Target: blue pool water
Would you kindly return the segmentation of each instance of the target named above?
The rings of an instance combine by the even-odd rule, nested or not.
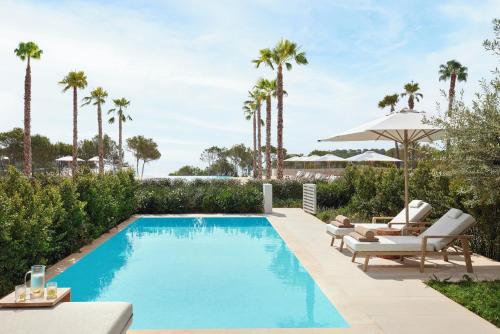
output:
[[[125,301],[133,303],[134,313],[132,329],[224,328],[286,328],[349,327],[346,322],[322,292],[265,217],[208,218],[140,218],[53,279],[61,287],[72,287],[72,301]]]

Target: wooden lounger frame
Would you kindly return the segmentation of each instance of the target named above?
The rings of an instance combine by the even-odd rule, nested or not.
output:
[[[439,256],[443,256],[444,261],[448,262],[448,255],[463,255],[465,259],[466,267],[468,274],[473,272],[469,242],[472,236],[470,235],[433,235],[422,237],[421,251],[355,251],[347,245],[347,248],[353,253],[352,262],[354,262],[357,256],[364,256],[365,260],[363,266],[363,271],[367,272],[369,260],[371,256],[400,256],[402,260],[404,256],[409,256],[420,257],[420,265],[419,269],[423,274],[426,256],[436,255]],[[450,239],[450,241],[441,249],[437,251],[426,251],[428,239],[439,238]],[[455,241],[459,241],[461,243],[462,249],[451,252],[448,251],[449,246]]]
[[[406,234],[410,234],[417,235],[423,232],[426,228],[430,227],[432,223],[428,222],[410,222],[408,226],[403,228],[406,233]],[[343,250],[344,243],[343,236],[336,235],[333,233],[327,230],[327,234],[331,236],[332,238],[330,245],[331,246],[335,245],[334,244],[335,239],[340,239],[341,243],[339,247],[339,251]],[[388,227],[392,227],[394,225],[400,225],[405,223],[387,223]],[[391,218],[389,217],[382,217],[385,218]],[[376,218],[380,218],[378,217],[373,217]]]

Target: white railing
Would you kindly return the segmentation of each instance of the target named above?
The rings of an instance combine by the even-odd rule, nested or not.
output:
[[[304,184],[303,187],[303,209],[304,211],[309,213],[315,215],[317,211],[317,201],[316,184]]]

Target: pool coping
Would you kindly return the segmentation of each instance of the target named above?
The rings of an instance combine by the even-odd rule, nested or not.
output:
[[[432,274],[442,276],[439,270],[431,270],[420,276],[414,267],[408,268],[416,272],[397,272],[391,276],[391,269],[372,269],[372,273],[365,273],[360,270],[360,266],[350,262],[350,256],[329,247],[329,238],[324,231],[324,223],[299,209],[274,209],[273,214],[166,214],[134,215],[102,235],[87,245],[81,248],[79,252],[72,254],[47,269],[47,279],[52,278],[69,267],[141,217],[266,217],[270,223],[311,276],[327,298],[337,309],[351,327],[347,328],[291,328],[235,329],[129,330],[128,334],[184,334],[195,333],[280,334],[287,333],[300,334],[311,333],[398,333],[409,328],[400,326],[430,320],[430,325],[443,326],[446,319],[449,325],[450,316],[460,318],[467,317],[466,326],[462,325],[454,329],[455,333],[468,333],[472,328],[476,331],[484,333],[498,333],[496,327],[432,289],[426,287],[422,281]],[[433,302],[440,307],[430,315],[423,311],[409,317],[406,309],[422,308],[422,302]],[[394,313],[389,315],[381,311],[373,313],[366,305],[378,309],[377,300],[391,308]],[[390,297],[376,292],[376,285],[383,285],[390,293]],[[401,295],[393,293],[389,289],[400,290]],[[419,290],[422,294],[408,292],[408,290]],[[352,293],[353,288],[361,293]],[[354,283],[349,279],[356,276]],[[401,309],[393,307],[400,304]]]

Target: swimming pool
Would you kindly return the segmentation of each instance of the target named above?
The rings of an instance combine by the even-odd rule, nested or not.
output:
[[[262,217],[216,217],[200,218],[178,217],[141,217],[53,279],[62,287],[72,287],[72,301],[125,301],[133,303],[134,310],[133,329],[259,328],[318,328],[349,327],[346,322],[320,289],[266,218]]]

